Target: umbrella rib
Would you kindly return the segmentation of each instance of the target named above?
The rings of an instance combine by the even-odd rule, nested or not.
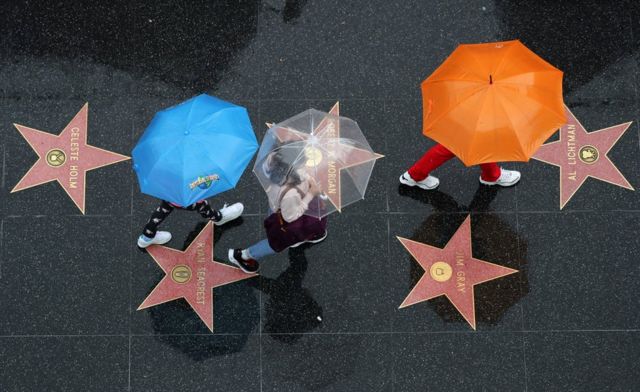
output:
[[[299,149],[300,151],[292,163],[298,160],[308,143],[302,139],[295,141],[280,145],[272,148],[260,161],[263,162],[270,153],[275,152],[287,150],[291,147],[291,149]]]
[[[225,135],[225,136],[242,142],[243,143],[250,144],[250,142],[245,139],[242,138],[237,135],[232,134],[228,133],[220,133],[220,135]],[[204,145],[205,145],[209,142],[204,138],[202,137],[206,135],[193,135],[193,139],[194,141],[198,141]]]
[[[242,142],[246,142],[246,140],[242,139],[237,136],[229,134],[224,134],[225,136],[230,137],[234,139],[236,139]],[[228,180],[230,179],[225,175],[223,175],[219,174],[221,178],[222,178],[229,184],[233,186],[232,182]],[[194,141],[198,141],[202,144],[206,144],[206,140],[201,140],[201,138],[197,136],[195,138],[194,136]],[[223,172],[222,167],[214,162],[211,162],[221,170],[217,170],[222,173]],[[251,159],[253,156],[254,152],[251,156]],[[248,160],[247,162],[247,163],[251,160]]]
[[[364,189],[359,189],[361,188],[355,178],[351,174],[349,170],[342,170],[351,168],[355,166],[359,166],[373,161],[375,162],[377,159],[373,153],[371,159],[349,165],[343,160],[336,156],[336,160],[340,162],[343,166],[340,167],[340,175],[344,172],[351,178],[362,199],[366,191],[366,187],[372,174],[372,171],[369,172],[367,179],[364,183],[365,184]],[[331,154],[326,148],[319,144],[318,148],[327,154]],[[361,148],[348,146],[349,148],[356,149],[370,153],[371,151]],[[336,138],[336,140],[351,140],[353,139],[340,138]],[[316,173],[317,175],[317,166],[315,166]]]
[[[242,107],[228,107],[217,111],[207,116],[194,125],[194,127],[198,126],[202,124],[215,121],[217,117],[220,117],[225,111],[233,109],[238,109]],[[234,136],[238,137],[237,131],[226,128],[216,128],[216,133]],[[248,133],[253,134],[253,130],[249,128],[250,132]],[[246,130],[248,128],[243,127],[239,129]],[[240,127],[235,126],[238,128]]]
[[[478,122],[479,122],[483,112],[484,112],[484,108],[487,102],[486,96],[485,99],[482,103],[481,108],[478,112],[478,117],[476,118],[475,125],[476,132],[473,133],[473,137],[471,143],[470,142],[468,151],[466,151],[468,157],[469,156],[470,156],[473,147],[478,134],[477,130],[478,126]]]
[[[228,184],[233,187],[235,185],[231,183],[228,178],[222,169],[221,171],[220,169],[219,174],[218,174],[220,179],[222,179]]]
[[[517,45],[509,45],[509,48],[504,52],[503,56],[500,60],[498,64],[496,65],[495,72],[497,75],[504,63],[510,52],[513,51],[516,46]]]
[[[511,75],[504,79],[500,80],[500,84],[511,84],[520,85],[522,84],[508,81],[512,78],[528,74],[549,73],[555,73],[562,72],[556,69],[540,69],[538,70],[532,70],[524,71],[519,73],[515,73]]]
[[[305,141],[307,137],[308,139],[309,134],[299,131],[293,128],[280,126],[276,125],[272,126],[269,130],[277,128],[284,129],[288,131],[292,134],[295,135],[300,138],[298,141]],[[273,134],[276,131],[272,131]],[[275,137],[279,139],[277,136]]]
[[[506,117],[510,124],[512,129],[516,129],[512,122],[511,117],[507,114],[508,112],[509,111],[505,110],[504,104],[502,100],[502,97],[499,97],[500,101],[500,104],[502,107],[506,115]],[[520,151],[521,155],[526,156],[525,151],[526,151],[523,145],[522,146],[522,141],[520,138],[516,137],[516,139],[520,148]],[[522,116],[522,111],[521,111],[519,106],[518,105],[514,105],[514,106],[521,114]]]
[[[471,98],[480,92],[485,91],[487,87],[483,85],[483,87],[477,89],[476,91],[464,98],[455,105],[453,105],[446,110],[431,122],[434,124],[439,120],[457,107]],[[424,128],[424,123],[423,126]]]
[[[551,107],[547,105],[546,101],[534,101],[536,102],[547,109],[549,111],[561,117],[565,116],[564,115],[564,107],[562,107],[563,112],[559,113],[551,108]],[[547,91],[549,90],[542,89],[538,86],[533,85],[531,86],[526,86],[529,88],[534,89],[540,91]],[[501,84],[512,85],[516,86],[520,86],[522,85],[516,83],[510,82],[505,83],[501,82]],[[527,98],[527,96],[522,94],[517,94],[520,96]]]
[[[363,148],[355,146],[351,146],[340,143],[341,140],[352,140],[354,139],[342,138],[334,138],[337,142],[337,143],[348,148],[350,148],[354,150],[360,150],[368,153],[372,152],[364,148]],[[347,164],[348,163],[336,156],[337,160],[344,165],[343,168],[347,168],[359,165],[374,160],[378,159],[372,154],[372,159],[358,163],[359,164],[349,165],[347,167]],[[328,154],[330,154],[329,150],[326,148],[321,145],[323,144],[318,144],[319,148],[324,151]],[[354,141],[354,144],[361,144],[359,143]],[[324,142],[325,146],[328,143]]]
[[[296,147],[300,145],[305,146],[306,146],[307,142],[306,140],[295,140],[275,147],[270,151],[274,151],[283,149],[287,147]]]
[[[148,173],[150,174],[151,173],[155,170],[157,165],[165,159],[163,158],[169,154],[169,153],[174,151],[179,145],[177,144],[172,144],[170,148],[169,148],[161,154],[151,168]]]
[[[193,100],[191,103],[189,110],[189,112],[187,115],[187,119],[185,123],[185,127],[188,131],[191,127],[191,118],[195,104],[196,100]]]
[[[481,69],[484,67],[482,65],[475,56],[474,52],[467,47],[461,47],[462,51],[467,52],[471,51],[469,58],[473,59],[473,60],[476,65],[476,69],[480,70]],[[453,64],[456,65],[458,64]]]
[[[171,144],[171,147],[162,153],[158,158],[153,165],[148,171],[146,177],[152,177],[152,174],[155,170],[159,163],[163,161],[165,156],[172,152],[179,145],[175,144]]]
[[[469,80],[461,79],[447,78],[445,79],[430,80],[426,80],[422,83],[425,84],[445,82],[462,82],[475,84],[480,85],[485,84],[484,81],[476,80]]]
[[[294,166],[295,162],[298,162],[301,156],[304,154],[306,145],[306,143],[304,147],[300,149],[300,151],[293,162],[291,164],[288,171],[287,172],[287,177],[291,173]]]
[[[371,159],[353,164],[349,164],[343,160],[336,156],[336,158],[343,166],[340,167],[340,173],[342,173],[344,169],[348,169],[353,167],[358,166],[371,162],[375,162],[377,159],[373,153]],[[366,185],[364,190],[362,190],[358,187],[358,183],[355,179],[351,174],[349,170],[345,170],[346,174],[353,180],[354,184],[358,190],[361,194],[361,198],[364,198],[364,194],[366,190]],[[356,147],[347,146],[347,147],[358,150],[367,152],[368,154],[373,152],[362,148]],[[368,184],[370,178],[372,174],[371,170],[368,175],[367,180],[363,183]],[[328,150],[322,146],[318,146],[323,150],[329,154]],[[341,138],[336,138],[339,140],[351,140],[353,139]]]

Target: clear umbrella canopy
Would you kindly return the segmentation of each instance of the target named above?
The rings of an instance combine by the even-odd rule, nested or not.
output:
[[[279,202],[285,188],[295,186],[307,193],[310,182],[315,182],[321,190],[321,194],[312,200],[306,214],[317,217],[322,217],[339,210],[363,198],[376,160],[383,156],[373,152],[356,122],[348,118],[339,116],[339,105],[336,103],[329,113],[310,109],[280,123],[271,125],[262,143],[253,170],[268,195],[271,209],[275,211],[279,208]]]

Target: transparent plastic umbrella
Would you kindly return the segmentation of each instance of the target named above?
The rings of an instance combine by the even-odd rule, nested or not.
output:
[[[270,126],[259,150],[253,170],[268,196],[271,209],[276,211],[283,188],[291,178],[311,176],[322,190],[320,196],[312,200],[306,214],[320,218],[363,199],[376,160],[383,156],[372,151],[357,123],[349,118],[339,116],[339,103],[336,103],[329,113],[310,109],[284,121]]]

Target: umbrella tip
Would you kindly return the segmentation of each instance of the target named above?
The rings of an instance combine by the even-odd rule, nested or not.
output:
[[[489,76],[490,84],[493,84],[492,77],[491,73]]]

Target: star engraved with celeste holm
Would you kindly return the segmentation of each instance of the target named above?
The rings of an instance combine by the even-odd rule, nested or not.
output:
[[[60,134],[56,135],[18,124],[13,124],[38,156],[38,159],[13,189],[12,193],[30,188],[56,180],[84,215],[85,211],[86,179],[86,172],[92,170],[130,159],[129,157],[92,146],[87,144],[88,128],[88,103],[86,103],[63,130]]]

